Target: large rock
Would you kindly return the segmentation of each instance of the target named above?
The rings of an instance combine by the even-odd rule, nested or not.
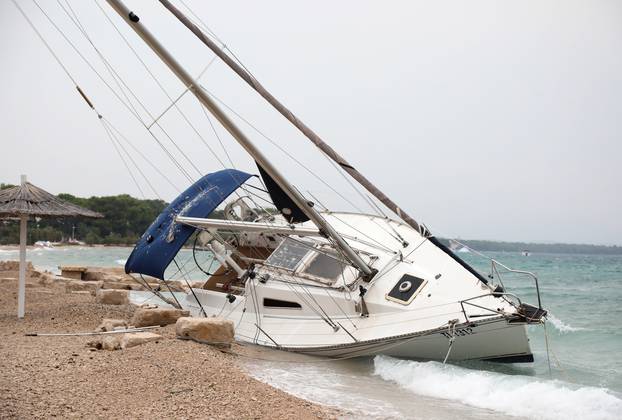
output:
[[[120,319],[108,319],[104,318],[101,324],[94,330],[97,332],[101,332],[112,331],[120,327],[125,328],[127,327],[127,321]]]
[[[177,319],[176,326],[176,333],[178,338],[187,339],[223,347],[229,347],[234,339],[234,325],[232,321],[219,318],[205,318],[184,317]]]
[[[123,334],[123,337],[121,341],[121,348],[124,349],[133,347],[144,344],[148,342],[157,341],[163,338],[161,335],[149,332],[139,332],[135,333],[131,333]]]
[[[162,339],[162,336],[149,332],[139,332],[135,333],[115,334],[104,335],[86,344],[97,349],[110,350],[108,351],[120,350],[133,347]]]
[[[100,340],[89,344],[92,345],[96,348],[110,351],[122,349],[122,334],[113,334],[107,335],[102,336]]]
[[[13,260],[10,260],[6,261],[0,261],[0,271],[19,271],[19,261]],[[26,265],[26,270],[31,272],[34,268],[31,262],[27,260]]]
[[[125,282],[116,281],[104,280],[103,283],[102,288],[105,289],[129,290],[133,290],[130,284],[124,283]]]
[[[103,282],[93,281],[69,280],[65,280],[65,292],[69,293],[77,291],[81,291],[96,292],[101,286]]]
[[[126,278],[131,278],[125,274],[123,267],[88,267],[84,275],[83,280],[98,281],[107,281],[105,280],[114,281],[119,281]]]
[[[98,289],[96,293],[96,303],[115,305],[124,305],[129,304],[129,291],[125,290],[114,290]]]
[[[190,311],[186,311],[172,308],[143,308],[141,307],[136,310],[129,324],[136,327],[157,326],[161,326],[173,324],[181,317],[187,317]]]

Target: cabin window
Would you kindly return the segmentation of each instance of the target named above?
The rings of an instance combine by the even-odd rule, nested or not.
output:
[[[302,271],[302,273],[322,278],[333,280],[337,280],[344,270],[346,266],[336,255],[332,255],[326,252],[322,253],[316,252],[310,261]]]
[[[279,246],[266,260],[265,263],[269,265],[282,268],[293,271],[304,257],[308,254],[312,246],[305,242],[292,240],[291,238],[286,238]]]
[[[270,298],[264,298],[263,303],[264,307],[275,308],[301,309],[301,305],[299,303],[295,302],[276,299]]]

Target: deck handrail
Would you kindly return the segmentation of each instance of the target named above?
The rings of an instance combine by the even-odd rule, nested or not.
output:
[[[523,304],[520,298],[514,294],[510,293],[502,292],[493,292],[469,298],[459,301],[463,314],[465,318],[466,322],[470,322],[469,318],[463,305],[466,304],[482,309],[495,313],[502,314],[505,312],[495,309],[493,309],[478,305],[469,301],[489,296],[497,297],[504,296],[508,296],[514,298],[518,301],[519,307]],[[511,302],[508,303],[512,304]]]
[[[498,277],[505,291],[505,286],[504,286],[499,272],[496,268],[497,265],[509,272],[517,274],[523,274],[529,276],[533,279],[535,283],[538,303],[538,308],[542,309],[540,292],[538,279],[535,273],[529,271],[512,269],[499,261],[482,253],[459,241],[454,239],[451,240],[458,244],[467,249],[471,252],[477,255],[486,259],[490,260],[492,264],[491,269],[491,273],[488,278],[492,278],[492,273],[496,271]]]

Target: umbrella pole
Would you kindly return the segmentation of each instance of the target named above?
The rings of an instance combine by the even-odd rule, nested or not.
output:
[[[26,260],[26,237],[27,223],[28,217],[23,214],[20,218],[20,254],[19,277],[18,302],[18,318],[24,318],[25,310],[25,282]]]
[[[28,216],[22,214],[20,217],[20,258],[19,273],[18,296],[18,318],[24,318],[25,312],[25,282],[26,260],[26,244],[27,236],[26,236]],[[22,186],[27,182],[26,175],[21,175],[21,184]]]

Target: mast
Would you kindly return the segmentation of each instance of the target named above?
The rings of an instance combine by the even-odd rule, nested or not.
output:
[[[312,206],[298,191],[294,186],[290,184],[275,166],[269,160],[234,123],[220,108],[199,85],[194,79],[141,22],[139,17],[128,9],[121,0],[105,0],[144,41],[195,96],[214,116],[236,140],[274,180],[279,186],[318,228],[323,234],[332,239],[352,262],[367,278],[371,278],[374,272],[336,231]]]
[[[260,84],[252,75],[238,64],[168,0],[159,0],[161,4],[175,16],[194,34],[248,84],[309,139],[313,143],[369,192],[405,222],[426,237],[431,235],[425,226],[421,225],[405,212],[392,200],[374,185],[362,174],[349,163],[330,146],[321,139],[315,132],[299,119],[286,107]]]

